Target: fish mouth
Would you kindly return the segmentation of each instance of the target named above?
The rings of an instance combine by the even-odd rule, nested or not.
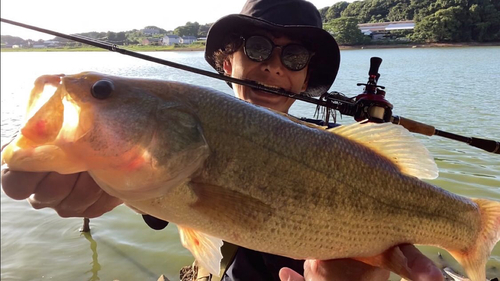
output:
[[[26,139],[30,146],[36,146],[50,144],[54,144],[59,141],[74,141],[82,135],[77,133],[79,126],[81,109],[66,91],[63,82],[64,73],[57,75],[45,75],[40,77],[35,81],[35,85],[31,93],[26,112],[25,122],[20,131],[22,136]]]
[[[39,77],[35,80],[34,87],[31,92],[26,110],[25,117],[25,121],[26,121],[33,117],[34,114],[39,111],[41,107],[49,101],[49,100],[55,93],[62,83],[62,78],[66,75],[62,74],[57,75],[44,75]]]

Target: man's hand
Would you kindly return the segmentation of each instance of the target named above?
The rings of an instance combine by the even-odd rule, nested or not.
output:
[[[304,264],[304,277],[289,268],[282,268],[279,273],[280,280],[283,281],[332,281],[365,280],[384,281],[389,279],[390,272],[386,270],[368,265],[358,261],[350,259],[338,259],[334,260],[321,261],[317,260],[307,260]],[[411,271],[413,281],[425,280],[430,281],[443,281],[443,276],[440,270],[435,266],[433,262],[421,253],[417,248],[412,245],[401,245],[400,248],[407,259],[408,265]]]
[[[48,207],[54,209],[62,217],[83,217],[92,218],[97,217],[111,210],[122,203],[120,199],[110,196],[101,189],[87,172],[67,175],[62,175],[54,172],[40,173],[22,172],[10,171],[7,169],[2,170],[2,187],[6,195],[14,199],[19,200],[27,199],[34,209],[39,209]]]

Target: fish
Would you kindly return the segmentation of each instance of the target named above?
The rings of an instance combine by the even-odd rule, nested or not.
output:
[[[71,75],[43,75],[36,80],[28,102],[25,119],[18,135],[2,152],[2,164],[12,170],[38,172],[54,171],[63,174],[87,171],[104,191],[123,200],[125,204],[140,213],[150,215],[177,225],[182,243],[200,264],[216,275],[220,275],[221,247],[224,241],[255,250],[297,259],[319,259],[352,258],[389,269],[404,277],[412,275],[397,245],[406,243],[437,246],[449,252],[461,265],[472,281],[485,281],[485,266],[491,251],[500,238],[500,201],[458,196],[424,180],[438,177],[438,168],[432,156],[422,143],[403,127],[387,123],[360,122],[330,129],[303,122],[292,116],[254,105],[213,89],[176,82],[115,76],[92,72]]]

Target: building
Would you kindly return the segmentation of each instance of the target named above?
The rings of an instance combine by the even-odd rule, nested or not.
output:
[[[180,38],[180,43],[183,44],[191,44],[196,41],[197,41],[197,38],[194,36],[184,36]]]
[[[53,40],[46,40],[42,43],[45,45],[50,48],[51,47],[57,47],[61,46],[61,43],[59,41]]]
[[[160,38],[144,38],[141,42],[142,45],[161,45],[162,41],[162,39]]]
[[[372,23],[358,24],[358,27],[364,35],[370,36],[374,40],[380,40],[385,39],[391,36],[389,31],[398,30],[413,30],[415,26],[415,21],[399,21],[397,22],[390,22]]]
[[[181,44],[181,37],[177,35],[165,35],[161,40],[161,44],[164,45],[168,45]]]

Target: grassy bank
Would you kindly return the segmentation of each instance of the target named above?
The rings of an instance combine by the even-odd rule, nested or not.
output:
[[[175,46],[142,46],[136,45],[122,46],[118,46],[119,48],[138,52],[165,51],[203,51],[205,48],[205,46],[201,44],[192,44],[184,46],[185,45]],[[69,47],[47,48],[2,48],[1,51],[4,52],[70,52],[74,51],[81,52],[108,51],[106,49],[90,46],[86,46],[82,47]]]
[[[423,43],[425,44],[419,43],[409,43],[387,44],[381,44],[359,45],[351,46],[341,45],[340,48],[341,50],[368,49],[376,49],[399,48],[423,48],[446,47],[463,47],[486,46],[500,46],[500,42],[479,43],[473,42],[467,42],[465,43]]]
[[[441,47],[461,47],[484,46],[500,46],[500,42],[492,42],[488,43],[430,43],[426,44],[412,43],[386,44],[357,45],[353,46],[341,45],[340,50],[368,49],[404,48],[418,48]],[[136,45],[122,46],[118,46],[119,48],[138,52],[167,51],[204,51],[206,45],[198,44],[190,44],[192,45],[168,46],[140,46]],[[90,46],[83,47],[71,47],[49,48],[2,48],[1,52],[69,52],[73,51],[82,52],[91,51],[106,51],[108,50]]]

